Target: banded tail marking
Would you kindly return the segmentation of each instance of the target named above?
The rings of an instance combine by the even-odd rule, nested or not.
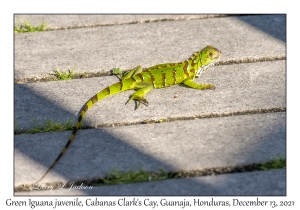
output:
[[[77,121],[75,124],[73,131],[68,141],[65,146],[62,150],[61,152],[49,168],[44,174],[35,184],[36,184],[42,180],[57,163],[61,158],[64,154],[73,140],[74,140],[76,133],[79,128],[83,118],[85,114],[95,103],[104,98],[110,95],[115,94],[124,90],[122,90],[123,85],[122,82],[118,82],[104,89],[95,95],[84,104],[80,112],[79,113]],[[114,89],[117,87],[119,87],[118,89]],[[115,91],[111,91],[112,88]]]
[[[82,109],[80,116],[79,116],[77,121],[75,125],[72,133],[68,141],[65,146],[62,150],[58,157],[55,160],[49,168],[44,174],[35,184],[36,184],[44,178],[49,172],[57,163],[66,151],[71,143],[74,139],[77,131],[79,128],[79,126],[85,113],[84,109],[83,111]],[[88,107],[86,103],[84,108]],[[91,101],[90,99],[89,102]]]

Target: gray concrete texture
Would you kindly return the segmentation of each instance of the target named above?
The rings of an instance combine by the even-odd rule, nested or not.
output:
[[[75,64],[77,72],[107,72],[114,67],[118,67],[125,70],[131,69],[138,65],[145,67],[167,62],[178,62],[186,59],[193,53],[200,50],[207,45],[212,45],[223,51],[223,56],[222,61],[241,60],[256,60],[268,58],[271,59],[285,56],[285,15],[274,16],[270,15],[262,16],[258,15],[256,16],[227,17],[221,18],[199,19],[184,21],[176,21],[154,22],[143,24],[115,25],[105,27],[83,28],[68,30],[58,30],[40,33],[22,34],[15,35],[15,80],[21,80],[25,78],[42,78],[49,75],[57,66],[62,70],[71,69]],[[264,31],[267,27],[268,31]]]
[[[105,15],[86,15],[82,14],[80,15],[15,15],[14,19],[15,25],[22,25],[28,21],[32,26],[37,26],[43,23],[47,23],[47,29],[56,30],[75,28],[88,28],[101,26],[114,25],[130,24],[145,23],[161,21],[165,21],[184,20],[199,19],[228,16],[226,15],[215,14],[189,15],[171,14],[169,15],[144,15],[146,14],[134,15],[127,14],[121,15],[111,15],[113,14]]]
[[[112,128],[91,129],[79,131],[73,143],[53,171],[39,183],[51,183],[70,180],[87,180],[107,175],[110,170],[118,167],[119,170],[125,171],[131,168],[137,170],[141,167],[149,171],[157,171],[162,168],[169,172],[183,170],[187,171],[198,170],[215,167],[237,166],[271,160],[272,158],[286,155],[285,140],[285,113],[272,113],[266,114],[249,115],[173,122],[130,126],[120,126]],[[31,135],[21,135],[15,136],[15,184],[33,183],[39,179],[58,155],[71,134],[71,131],[65,132],[46,133]]]
[[[165,62],[178,62],[186,59],[194,52],[210,44],[220,49],[224,53],[220,63],[195,81],[199,83],[213,83],[217,90],[200,91],[178,86],[153,90],[147,96],[149,103],[148,107],[142,105],[134,112],[134,102],[124,105],[132,91],[121,93],[98,102],[86,115],[84,120],[85,124],[97,129],[80,130],[63,158],[41,183],[88,179],[107,175],[110,169],[118,166],[120,170],[137,169],[156,170],[161,167],[168,171],[187,170],[198,170],[215,167],[224,167],[263,162],[279,156],[286,157],[286,127],[285,123],[286,91],[285,34],[286,36],[285,15],[258,15],[225,17],[203,16],[150,16],[82,16],[44,16],[53,29],[69,28],[73,29],[21,34],[15,34],[15,81],[21,81],[27,78],[45,78],[57,65],[62,71],[76,65],[76,71],[90,73],[107,72],[115,66],[127,71],[138,65],[146,67]],[[207,177],[201,177],[117,186],[108,186],[96,188],[92,191],[71,191],[69,195],[250,195],[285,195],[285,170],[274,170],[269,172],[256,172]],[[118,81],[115,77],[104,76],[77,80],[54,82],[41,82],[26,84],[14,84],[14,115],[16,128],[31,129],[36,121],[40,122],[49,119],[55,122],[64,122],[75,117],[83,104],[95,94],[107,86]],[[22,184],[31,184],[37,181],[54,160],[68,140],[71,131],[36,134],[15,135],[15,151],[14,176],[15,186]],[[16,194],[24,195],[69,194],[61,191],[36,191]],[[161,119],[171,119],[176,121],[157,124],[131,125],[140,122]],[[196,183],[207,190],[204,194],[195,188],[189,192],[185,186],[190,186]],[[182,118],[213,117],[211,116],[236,115],[232,116],[190,120],[182,120]],[[245,183],[252,183],[251,188],[243,187]],[[265,190],[257,186],[266,182]],[[117,127],[102,128],[102,125],[113,125]],[[172,188],[163,187],[172,182]],[[38,17],[28,16],[31,21]],[[248,61],[258,61],[253,63],[240,63]],[[229,65],[222,65],[222,63],[238,63]],[[174,21],[161,21],[165,18]]]
[[[286,195],[286,169],[281,169],[279,170],[275,170],[259,172],[251,172],[231,174],[225,174],[216,176],[196,177],[185,179],[177,179],[139,183],[128,184],[124,185],[117,185],[94,187],[91,189],[83,189],[79,190],[72,188],[52,190],[36,190],[28,192],[16,192],[15,196],[56,195],[70,196],[74,195],[81,196],[97,196],[101,195],[122,196],[180,196],[184,196],[188,195],[193,196],[252,196],[254,191],[256,196],[279,196]],[[74,186],[81,184],[79,183],[74,183]],[[88,187],[88,185],[82,185]],[[99,198],[97,199],[101,200],[103,199]]]

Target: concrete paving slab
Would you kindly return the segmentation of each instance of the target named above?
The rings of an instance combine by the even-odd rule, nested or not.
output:
[[[55,167],[40,183],[66,181],[85,180],[107,175],[110,170],[117,168],[122,171],[132,169],[137,171],[141,167],[149,171],[156,171],[162,168],[168,171],[178,171],[183,170],[187,171],[218,167],[225,167],[243,165],[268,161],[275,157],[286,157],[286,118],[284,113],[270,113],[194,120],[129,126],[124,126],[96,129],[79,130],[76,138],[64,156]],[[15,174],[14,181],[15,186],[35,183],[52,163],[58,155],[68,139],[72,131],[22,135],[15,135],[14,144],[14,170]]]
[[[93,127],[130,124],[153,120],[166,119],[179,120],[169,123],[123,126],[83,130],[79,131],[74,142],[64,157],[47,177],[40,183],[89,179],[107,175],[108,171],[117,166],[121,170],[135,169],[157,170],[161,167],[168,171],[189,170],[198,170],[215,167],[227,167],[269,160],[280,155],[286,157],[286,139],[285,112],[277,112],[286,108],[285,79],[286,69],[285,65],[286,15],[256,15],[202,19],[199,15],[177,16],[170,15],[168,20],[183,19],[182,21],[161,21],[168,16],[88,16],[82,17],[75,16],[47,16],[55,29],[70,28],[75,29],[22,34],[15,34],[15,82],[26,81],[26,78],[45,78],[56,66],[63,70],[76,65],[76,72],[104,73],[117,66],[127,71],[138,65],[145,67],[166,62],[178,62],[187,58],[194,52],[210,44],[222,50],[223,55],[221,66],[217,66],[196,81],[200,83],[212,83],[217,87],[216,91],[199,91],[176,86],[152,91],[146,96],[150,103],[149,107],[141,107],[135,112],[133,103],[124,105],[132,91],[122,93],[99,102],[86,115],[85,124]],[[179,195],[202,195],[198,189],[206,189],[203,195],[285,195],[285,169],[269,172],[255,172],[239,174],[228,174],[228,179],[221,176],[174,180],[118,186],[108,186],[96,188],[91,191],[69,191],[70,195],[171,195],[179,188]],[[17,127],[25,129],[32,128],[35,120],[42,122],[47,119],[57,122],[63,122],[76,116],[83,103],[103,88],[117,81],[116,77],[102,77],[70,81],[22,84],[15,84],[15,122]],[[15,136],[15,186],[22,184],[31,184],[38,180],[59,153],[69,137],[71,131]],[[228,63],[264,60],[273,61],[233,65],[222,65]],[[239,115],[237,116],[212,118],[193,120],[181,120],[189,118],[221,116],[223,115]],[[36,191],[27,193],[42,193],[60,195],[62,191]],[[165,183],[173,185],[170,189]]]
[[[124,105],[128,98],[134,91],[128,91],[112,96],[97,103],[86,114],[84,120],[85,124],[93,127],[97,127],[109,124],[121,125],[146,121],[172,118],[213,116],[215,114],[221,115],[248,112],[259,112],[262,110],[269,110],[286,107],[286,83],[285,85],[286,66],[285,61],[274,61],[272,62],[261,62],[245,64],[216,66],[195,81],[199,83],[213,83],[216,87],[215,91],[210,90],[202,91],[179,86],[175,86],[161,89],[155,89],[146,95],[149,102],[149,107],[141,105],[138,110],[134,111],[134,102]],[[42,122],[49,119],[55,122],[64,122],[70,119],[74,119],[77,113],[87,100],[107,86],[118,81],[116,77],[113,76],[109,77],[103,77],[57,82],[32,83],[28,84],[15,84],[14,99],[14,110],[15,122],[19,128],[28,129],[33,127],[35,120]]]
[[[66,190],[58,189],[60,190],[37,190],[26,192],[15,192],[15,196],[54,195],[67,195],[86,196],[88,195],[93,196],[97,195],[99,196],[103,195],[136,196],[167,196],[176,195],[185,196],[189,195],[198,196],[272,196],[286,196],[286,170],[283,169],[276,170],[230,174],[224,174],[216,176],[197,177],[186,179],[176,179],[160,181],[129,184],[123,185],[117,185],[94,187],[91,189],[86,189],[78,190],[73,188]],[[74,183],[74,186],[80,186],[80,183]]]
[[[147,67],[161,63],[170,62],[178,62],[186,59],[193,53],[200,50],[207,45],[212,45],[220,49],[223,53],[223,57],[222,62],[243,61],[274,59],[284,59],[286,55],[285,48],[285,36],[286,34],[285,15],[252,15],[254,16],[231,17],[201,19],[177,21],[154,22],[143,24],[115,25],[103,27],[85,28],[66,30],[61,30],[37,33],[24,33],[15,35],[15,81],[23,81],[27,78],[33,78],[40,79],[49,76],[49,73],[57,67],[62,70],[71,69],[75,64],[77,72],[98,73],[106,73],[114,67],[119,67],[124,70],[128,70],[140,65]],[[267,27],[271,28],[268,30],[262,30]]]
[[[157,15],[132,15],[128,14],[118,15],[111,14],[93,15],[81,14],[79,15],[15,15],[14,21],[16,25],[24,23],[25,21],[29,21],[32,26],[37,26],[43,23],[43,22],[47,23],[47,28],[52,30],[65,29],[87,27],[94,27],[112,25],[131,24],[164,21],[184,20],[199,19],[227,16],[227,15],[210,14],[206,15],[205,14],[197,15],[168,14],[166,15],[161,14]]]

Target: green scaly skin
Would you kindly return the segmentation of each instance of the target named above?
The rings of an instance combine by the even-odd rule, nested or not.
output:
[[[138,90],[132,94],[126,104],[132,100],[138,101],[137,109],[141,103],[148,105],[148,101],[144,98],[145,94],[152,90],[154,88],[160,88],[167,87],[178,84],[183,84],[188,87],[201,90],[208,89],[216,89],[212,84],[198,84],[193,81],[197,75],[199,76],[221,58],[221,51],[209,45],[200,51],[193,54],[188,60],[177,63],[169,63],[156,65],[143,70],[141,66],[138,66],[126,74],[125,76],[121,77],[120,81],[107,87],[95,95],[85,103],[79,112],[77,120],[72,133],[67,143],[57,158],[41,178],[36,183],[42,180],[61,158],[73,140],[83,118],[87,111],[97,102],[111,95],[119,93],[128,90]]]

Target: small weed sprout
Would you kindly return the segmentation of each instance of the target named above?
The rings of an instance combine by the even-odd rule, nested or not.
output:
[[[60,81],[63,80],[69,80],[74,78],[74,71],[76,66],[74,64],[74,68],[73,66],[72,70],[69,70],[69,69],[65,71],[60,71],[58,67],[57,66],[55,71],[54,69],[54,73],[51,74],[53,75],[57,78],[55,79]]]
[[[15,25],[14,28],[15,33],[19,33],[34,32],[46,31],[47,29],[46,30],[47,24],[44,22],[43,22],[37,26],[35,26],[31,25],[29,21],[27,19],[24,23],[20,23]]]

